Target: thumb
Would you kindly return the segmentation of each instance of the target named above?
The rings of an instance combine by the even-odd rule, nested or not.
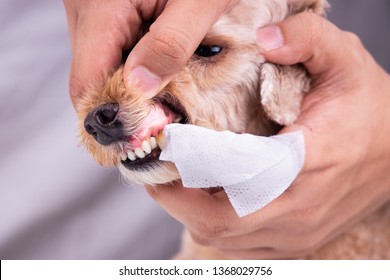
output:
[[[302,63],[310,74],[312,79],[310,94],[306,95],[303,101],[301,109],[301,113],[296,122],[292,125],[284,128],[281,132],[292,131],[297,129],[301,129],[309,123],[322,123],[325,113],[329,107],[334,106],[333,101],[337,94],[340,94],[345,91],[346,86],[357,83],[355,82],[361,79],[351,69],[365,66],[364,62],[369,56],[357,36],[351,33],[343,31],[324,18],[312,12],[305,12],[290,17],[279,23],[262,28],[257,31],[257,42],[263,55],[267,61],[278,64],[287,65]]]
[[[311,75],[312,80],[310,93],[304,97],[301,107],[301,112],[295,123],[282,129],[279,133],[284,133],[302,130],[305,136],[306,150],[305,164],[303,170],[307,170],[319,162],[319,151],[327,151],[327,160],[322,155],[320,163],[324,166],[330,166],[335,163],[331,160],[339,157],[333,153],[334,139],[342,133],[346,133],[355,127],[349,123],[344,125],[350,111],[346,108],[351,109],[355,95],[347,94],[350,87],[358,87],[362,74],[354,69],[363,69],[368,66],[364,63],[370,57],[364,48],[357,36],[339,29],[334,25],[322,17],[313,13],[305,12],[288,18],[282,22],[259,29],[257,33],[257,41],[261,51],[266,60],[276,64],[289,65],[302,63]]]
[[[147,94],[153,95],[164,87],[175,74],[184,66],[195,51],[207,32],[222,14],[228,10],[237,2],[236,0],[224,1],[213,1],[205,3],[205,1],[190,1],[170,0],[166,5],[162,12],[151,26],[150,29],[135,46],[131,52],[125,64],[124,71],[124,80],[127,81],[127,87],[131,88],[134,87]]]
[[[343,67],[342,61],[347,57],[351,55],[351,49],[346,47],[350,44],[346,42],[352,35],[342,31],[321,16],[310,12],[305,12],[288,18],[284,21],[276,25],[272,25],[259,29],[257,33],[257,41],[261,51],[267,61],[279,64],[288,65],[299,63],[303,63],[311,75],[319,75],[338,70]]]

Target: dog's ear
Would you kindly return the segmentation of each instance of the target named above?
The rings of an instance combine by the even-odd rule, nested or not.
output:
[[[304,95],[310,89],[310,80],[304,67],[300,65],[285,66],[268,63],[264,63],[261,67],[261,84],[260,91],[261,103],[266,114],[270,119],[281,125],[291,125],[296,119],[300,112],[301,102]]]
[[[302,65],[295,65],[289,66],[277,65],[269,63],[264,63],[261,67],[261,79],[260,96],[264,111],[270,119],[281,125],[291,125],[296,119],[300,112],[301,102],[304,95],[310,88],[310,79],[306,71]],[[310,11],[322,15],[324,15],[329,3],[325,0],[287,0],[289,12],[289,15],[295,14],[306,11]]]
[[[324,15],[326,10],[329,6],[328,2],[325,0],[288,0],[289,13],[290,15],[299,13],[305,11],[311,11],[319,14]]]

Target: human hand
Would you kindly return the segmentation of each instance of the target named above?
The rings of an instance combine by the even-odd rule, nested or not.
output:
[[[78,1],[64,0],[67,15],[73,55],[70,79],[70,96],[75,107],[84,90],[90,85],[98,83],[117,68],[121,64],[122,52],[130,49],[136,43],[143,23],[147,21],[154,20],[149,32],[136,44],[126,61],[124,68],[124,80],[128,81],[128,87],[135,87],[148,94],[153,94],[169,82],[170,78],[183,67],[194,52],[206,33],[221,15],[238,2],[237,0],[209,1],[190,0],[192,1],[162,0],[145,1],[137,0],[132,1],[126,0],[100,1],[96,0],[89,1],[85,0]]]
[[[302,257],[312,252],[326,242],[347,229],[353,224],[378,208],[390,199],[390,177],[388,173],[390,166],[390,147],[387,142],[390,132],[390,77],[373,59],[355,35],[342,31],[324,19],[312,13],[304,13],[292,17],[277,25],[267,27],[258,32],[258,41],[263,54],[268,61],[281,64],[293,64],[302,62],[308,70],[313,79],[311,92],[304,98],[301,114],[295,124],[284,128],[281,133],[302,130],[305,136],[306,150],[305,163],[301,172],[291,186],[279,197],[267,206],[253,214],[243,218],[238,218],[223,191],[211,194],[201,190],[183,188],[180,184],[169,186],[147,187],[149,194],[170,213],[185,225],[196,242],[205,245],[212,246],[226,255],[235,258],[285,258]]]

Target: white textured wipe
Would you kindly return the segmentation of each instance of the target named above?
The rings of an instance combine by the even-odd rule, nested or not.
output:
[[[280,195],[288,188],[303,166],[305,154],[304,136],[301,131],[268,137],[256,136],[249,134],[238,134],[228,131],[221,132],[192,125],[171,124],[165,127],[164,132],[166,139],[166,145],[160,156],[161,160],[174,162],[179,172],[184,186],[190,188],[200,188],[223,187],[234,209],[240,217],[250,214],[262,208]]]

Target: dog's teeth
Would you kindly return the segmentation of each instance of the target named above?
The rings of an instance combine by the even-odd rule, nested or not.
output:
[[[152,149],[151,146],[151,145],[148,140],[144,140],[141,145],[141,146],[143,150],[146,154],[150,154]]]
[[[157,142],[155,137],[151,137],[149,141],[150,141],[150,145],[152,150],[156,148],[157,148]]]
[[[132,151],[128,151],[127,156],[131,161],[135,161],[136,159],[136,154]]]
[[[157,139],[157,144],[160,149],[164,149],[166,145],[165,136],[163,132],[162,131],[158,134]]]
[[[140,158],[142,159],[145,158],[146,155],[144,151],[140,148],[136,148],[134,151],[135,155],[136,155]]]

